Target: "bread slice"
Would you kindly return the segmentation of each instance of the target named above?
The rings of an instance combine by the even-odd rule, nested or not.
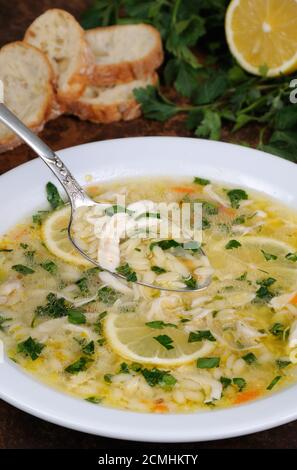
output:
[[[163,58],[162,42],[159,32],[152,26],[145,24],[130,24],[128,25],[118,25],[107,27],[100,27],[86,31],[85,36],[95,58],[95,64],[91,78],[91,84],[98,86],[108,86],[116,84],[144,78],[150,75],[161,65]]]
[[[13,42],[3,47],[0,51],[0,79],[3,83],[4,93],[4,102],[10,110],[16,114],[23,122],[35,132],[41,131],[46,121],[58,115],[60,111],[57,105],[52,84],[54,74],[51,66],[45,55],[40,51],[34,47],[22,42]],[[0,124],[0,153],[11,149],[20,144],[21,140],[15,136],[15,134],[2,124]]]
[[[88,72],[94,61],[90,50],[85,39],[84,31],[72,15],[65,11],[60,9],[50,9],[40,16],[30,25],[25,34],[24,40],[28,43],[42,50],[48,57],[55,72],[57,84],[57,96],[60,101],[69,101],[77,99],[82,93],[88,80]]]
[[[134,97],[133,92],[134,89],[156,84],[158,80],[158,76],[156,73],[144,79],[131,81],[127,83],[116,85],[112,87],[98,87],[91,85],[87,86],[82,96],[75,102],[69,103],[67,111],[75,115],[84,120],[89,120],[96,123],[109,123],[121,120],[129,121],[136,118],[141,115],[141,110],[139,104]]]

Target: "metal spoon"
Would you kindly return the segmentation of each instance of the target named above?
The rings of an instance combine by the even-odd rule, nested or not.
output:
[[[0,121],[8,127],[26,143],[27,143],[49,168],[60,182],[68,196],[71,208],[71,217],[68,228],[68,233],[69,239],[82,256],[102,270],[108,272],[114,276],[126,280],[125,276],[102,267],[96,260],[92,258],[84,251],[80,247],[74,239],[71,233],[71,229],[76,211],[83,207],[99,206],[106,207],[106,205],[101,203],[97,203],[92,200],[78,183],[55,152],[50,149],[43,141],[28,128],[2,103],[0,103]],[[139,281],[135,281],[136,283],[146,287],[152,288],[164,291],[185,292],[192,292],[199,291],[206,288],[211,284],[212,276],[210,275],[203,284],[199,284],[195,287],[175,288],[168,288]],[[200,254],[206,256],[201,247]]]

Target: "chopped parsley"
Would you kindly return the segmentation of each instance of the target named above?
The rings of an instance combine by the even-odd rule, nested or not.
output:
[[[266,261],[276,260],[278,257],[276,255],[266,252],[263,250],[261,250],[262,253]]]
[[[46,217],[48,215],[49,211],[38,211],[37,213],[32,216],[32,222],[37,225],[40,226],[42,225],[42,223]]]
[[[196,289],[197,287],[197,280],[192,276],[187,277],[189,278],[184,278],[183,281],[186,286],[190,289]]]
[[[104,381],[109,384],[113,383],[112,382],[112,379],[113,375],[111,374],[105,374],[104,377]]]
[[[225,246],[225,249],[229,250],[232,249],[236,249],[240,247],[241,247],[241,243],[238,241],[234,239],[230,240]]]
[[[44,306],[38,306],[35,310],[35,314],[37,315],[44,316],[48,316],[53,318],[57,318],[65,316],[68,314],[69,305],[63,297],[59,298],[58,298],[56,294],[52,293],[49,293],[46,298],[47,302],[48,303]]]
[[[245,216],[241,215],[239,216],[232,221],[232,225],[237,225],[244,224],[245,222]]]
[[[65,371],[70,374],[77,374],[80,372],[85,371],[92,360],[90,358],[83,356],[76,361],[65,368]]]
[[[245,354],[247,355],[242,356],[242,358],[246,363],[250,365],[257,361],[257,359],[254,353],[250,352],[250,353]]]
[[[87,295],[89,294],[88,281],[87,277],[84,277],[80,279],[75,283],[78,287],[80,291],[83,295]]]
[[[278,322],[274,324],[269,330],[271,334],[277,337],[281,337],[282,339],[285,330],[285,326],[281,323],[278,323]]]
[[[220,381],[223,387],[223,389],[225,389],[229,386],[231,385],[232,381],[231,379],[223,376],[221,376],[220,379]]]
[[[177,381],[174,376],[173,376],[167,371],[160,370],[156,368],[150,369],[145,368],[141,370],[141,372],[144,378],[148,384],[152,387],[159,386],[165,390],[170,391],[176,383]]]
[[[234,189],[227,192],[227,195],[230,201],[232,208],[238,209],[242,200],[246,200],[248,199],[248,195],[247,194],[244,190],[240,189]]]
[[[137,277],[136,272],[132,270],[132,269],[128,263],[125,264],[116,268],[117,273],[118,273],[125,277],[128,282],[135,282],[137,281]]]
[[[192,181],[196,184],[198,184],[202,186],[206,186],[206,185],[210,184],[210,180],[198,177],[194,177],[194,181]]]
[[[202,358],[198,358],[197,361],[197,367],[203,369],[207,369],[219,367],[220,363],[220,358],[218,357],[206,357]]]
[[[160,219],[161,217],[160,213],[156,213],[146,212],[144,213],[143,213],[138,216],[137,216],[135,220],[138,220],[145,217],[146,218],[155,218]]]
[[[113,288],[106,286],[104,286],[98,290],[98,299],[102,302],[106,304],[111,305],[118,299],[119,295]]]
[[[158,241],[156,242],[152,242],[150,245],[150,250],[154,250],[152,249],[156,246],[158,246],[163,250],[168,250],[168,249],[177,247],[181,246],[181,244],[172,239]]]
[[[289,253],[284,257],[288,260],[292,262],[297,262],[297,252],[293,253]]]
[[[247,384],[245,379],[243,378],[237,377],[232,379],[233,384],[237,386],[239,390],[240,393],[244,388],[245,388]]]
[[[19,273],[23,275],[27,275],[32,274],[35,272],[34,270],[26,266],[21,264],[17,264],[12,266],[12,269]]]
[[[166,327],[172,327],[177,328],[177,325],[176,325],[172,323],[165,323],[164,321],[160,320],[154,320],[156,321],[146,322],[145,325],[153,329],[162,329]]]
[[[13,252],[13,249],[0,248],[0,252],[7,252],[5,253]]]
[[[102,402],[102,398],[100,397],[95,396],[92,396],[85,398],[86,401],[91,403],[94,404],[100,404]]]
[[[0,331],[3,331],[4,327],[4,323],[12,320],[12,318],[8,318],[4,317],[1,315],[0,316]]]
[[[54,275],[56,275],[58,271],[58,266],[52,261],[47,261],[43,263],[42,262],[40,266],[45,270],[51,274]]]
[[[272,278],[268,278],[260,281],[257,281],[257,284],[261,286],[259,288],[256,292],[256,296],[254,300],[252,301],[255,303],[267,303],[276,295],[268,288],[271,286],[276,282],[276,279]]]
[[[67,308],[67,314],[69,323],[76,324],[84,324],[86,323],[86,319],[85,314],[81,311],[77,309],[73,308],[69,308],[68,310]]]
[[[45,346],[45,345],[35,340],[30,336],[26,341],[20,342],[17,346],[17,352],[26,355],[24,356],[29,356],[33,361],[37,359],[40,355]]]
[[[281,369],[285,368],[291,364],[291,361],[287,360],[283,360],[280,359],[276,360],[276,364],[279,369]]]
[[[83,345],[82,349],[83,353],[87,354],[88,355],[93,355],[95,351],[95,345],[93,340],[91,340],[91,341],[84,345]]]
[[[126,213],[130,215],[134,214],[132,213],[134,212],[129,210],[125,207],[120,205],[111,205],[113,206],[109,207],[105,210],[105,214],[109,216],[113,216],[114,214],[121,213]]]
[[[130,373],[128,364],[124,362],[120,364],[119,374],[120,373],[128,374]]]
[[[212,342],[216,341],[216,339],[212,334],[210,330],[198,330],[194,332],[190,332],[188,339],[189,344],[190,343],[195,342],[199,342],[205,340],[212,341]]]
[[[64,205],[64,202],[61,197],[56,187],[53,183],[49,182],[48,182],[46,186],[47,199],[50,204],[52,209],[54,210]]]
[[[281,378],[281,376],[276,376],[267,387],[267,390],[272,390],[274,386],[278,383]]]
[[[158,266],[153,266],[152,265],[151,270],[157,274],[159,274],[166,273],[166,269],[162,268]]]
[[[218,208],[215,204],[208,201],[203,201],[202,204],[202,208],[205,214],[210,215],[217,215],[218,213]]]
[[[153,338],[158,342],[165,348],[168,350],[174,349],[174,346],[172,345],[173,341],[168,335],[164,334],[165,335],[160,335],[156,337]]]

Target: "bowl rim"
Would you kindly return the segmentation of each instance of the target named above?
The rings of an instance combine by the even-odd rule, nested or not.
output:
[[[194,442],[234,437],[265,430],[297,419],[297,405],[293,405],[297,384],[286,388],[269,396],[244,405],[223,409],[190,413],[161,415],[128,411],[90,404],[80,399],[72,397],[49,387],[25,372],[5,356],[4,363],[0,365],[0,371],[2,378],[0,386],[0,398],[22,410],[47,421],[76,430],[107,437],[148,442]],[[262,175],[256,185],[266,181],[270,196],[274,197],[276,181],[280,174],[286,176],[286,182],[280,184],[280,190],[275,193],[282,195],[282,201],[289,205],[297,202],[297,188],[293,185],[297,175],[297,166],[293,163],[261,151],[226,143],[179,137],[134,137],[94,142],[72,147],[58,151],[69,167],[80,167],[79,158],[90,151],[93,159],[97,159],[95,150],[107,149],[130,152],[138,148],[142,141],[146,142],[144,154],[149,154],[149,150],[170,147],[174,155],[179,150],[188,147],[190,153],[195,147],[210,153],[216,152],[228,155],[225,159],[231,158],[230,163],[236,162],[235,153],[239,162],[244,161],[244,169],[256,175],[258,169],[262,170],[267,165],[273,181],[267,180],[268,175]],[[20,165],[0,176],[0,197],[2,185],[7,189],[10,184],[26,177],[40,174],[42,181],[50,173],[38,158]],[[136,165],[140,165],[134,157],[129,157]],[[209,159],[221,163],[217,156]],[[177,174],[182,165],[172,173]],[[248,186],[241,181],[240,186]],[[182,155],[182,160],[189,157]],[[206,167],[212,164],[206,162]],[[106,179],[111,179],[108,173]],[[108,168],[108,162],[104,163]]]

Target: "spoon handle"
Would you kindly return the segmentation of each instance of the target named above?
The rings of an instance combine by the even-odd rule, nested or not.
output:
[[[78,207],[84,203],[85,204],[88,197],[84,191],[61,160],[56,153],[52,150],[35,134],[18,119],[3,103],[0,103],[0,121],[9,128],[34,150],[34,151],[44,162],[58,179],[63,187],[74,207]]]

